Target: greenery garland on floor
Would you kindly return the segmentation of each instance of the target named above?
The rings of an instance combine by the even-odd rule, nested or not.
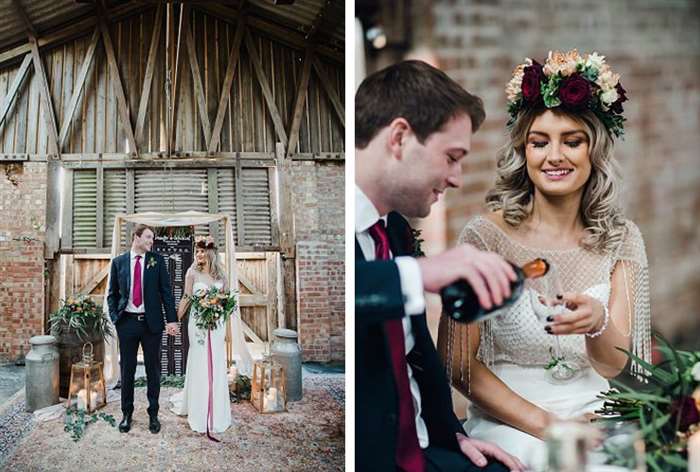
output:
[[[613,388],[599,397],[604,400],[604,407],[597,412],[607,417],[601,421],[624,421],[636,423],[645,442],[646,462],[650,471],[659,472],[680,472],[688,470],[687,443],[690,436],[700,429],[700,352],[677,351],[661,335],[655,335],[660,344],[657,348],[664,356],[666,360],[657,366],[651,365],[628,351],[621,350],[649,372],[641,378],[648,382],[648,387],[641,390],[635,390],[615,380],[611,381]],[[612,456],[609,463],[615,463],[622,458]]]
[[[160,385],[164,387],[184,388],[184,381],[185,377],[180,375],[162,375]],[[147,377],[140,377],[135,379],[134,383],[134,387],[147,387]]]
[[[69,432],[73,441],[76,442],[82,438],[88,425],[97,422],[100,418],[114,428],[117,422],[113,416],[103,413],[97,413],[87,414],[86,410],[81,409],[67,408],[66,413],[64,431]]]

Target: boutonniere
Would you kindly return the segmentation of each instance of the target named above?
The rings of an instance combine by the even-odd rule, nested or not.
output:
[[[151,268],[156,266],[157,262],[155,258],[152,256],[148,259],[147,264],[147,269],[151,269]]]
[[[411,228],[411,230],[413,241],[413,257],[423,257],[426,255],[423,251],[421,246],[424,241],[421,237],[420,238],[422,230],[419,230]]]

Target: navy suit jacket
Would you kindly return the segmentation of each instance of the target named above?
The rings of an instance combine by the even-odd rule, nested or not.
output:
[[[366,261],[356,240],[355,284],[356,400],[356,466],[358,471],[396,471],[395,455],[398,420],[398,396],[392,367],[389,347],[383,324],[384,320],[404,318],[405,313],[398,269],[394,261]],[[411,317],[415,348],[406,356],[421,394],[422,417],[428,430],[430,445],[454,451],[460,451],[455,433],[464,431],[453,411],[451,393],[445,371],[428,330],[425,313]],[[396,256],[413,255],[413,236],[408,222],[396,212],[388,214],[387,228],[392,254]]]
[[[165,327],[163,319],[163,306],[165,310],[165,316],[168,322],[176,322],[177,319],[172,289],[165,259],[160,255],[153,252],[146,252],[143,262],[144,266],[143,287],[143,299],[145,310],[145,317],[149,330],[154,333],[161,333]],[[112,260],[108,298],[107,298],[110,317],[116,326],[122,318],[125,309],[128,303],[129,293],[131,284],[130,261],[130,252],[126,252]]]

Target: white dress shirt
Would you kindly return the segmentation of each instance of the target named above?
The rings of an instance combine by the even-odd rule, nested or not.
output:
[[[404,297],[404,309],[407,316],[402,319],[405,341],[405,349],[406,355],[412,350],[415,344],[410,315],[419,315],[425,311],[425,300],[423,290],[422,279],[419,266],[415,258],[406,256],[393,258],[399,272],[401,289]],[[356,202],[355,236],[366,260],[371,261],[375,259],[375,244],[369,232],[369,228],[375,224],[379,219],[383,219],[386,225],[387,215],[379,215],[378,210],[356,184],[355,188]],[[412,374],[412,370],[407,363],[408,378],[414,405],[416,429],[420,447],[427,448],[429,444],[427,427],[421,416],[421,399],[419,387]]]
[[[146,262],[145,254],[138,254],[132,250],[130,253],[130,272],[131,276],[130,283],[128,301],[125,311],[133,313],[145,313],[145,301],[143,296],[144,280],[144,274]],[[134,278],[134,271],[137,255],[141,256],[140,262],[141,266],[141,286],[142,298],[141,296],[142,304],[138,307],[134,306],[132,296],[133,296]]]

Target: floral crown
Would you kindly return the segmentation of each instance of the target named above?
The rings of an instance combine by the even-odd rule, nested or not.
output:
[[[195,239],[195,246],[199,248],[206,249],[216,249],[215,243],[213,238],[210,236],[197,236]]]
[[[558,51],[550,52],[544,65],[527,58],[525,63],[519,65],[514,69],[513,77],[506,87],[509,117],[508,127],[512,125],[523,110],[542,107],[550,108],[561,107],[567,111],[579,112],[589,108],[600,119],[610,133],[618,137],[622,136],[624,131],[623,126],[624,120],[622,103],[627,100],[626,92],[619,81],[620,75],[612,72],[604,57],[595,52],[581,57],[576,49],[565,53]]]

